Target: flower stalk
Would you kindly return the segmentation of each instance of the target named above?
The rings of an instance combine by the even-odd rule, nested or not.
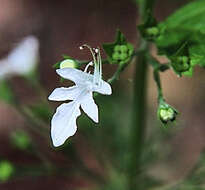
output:
[[[143,184],[140,180],[140,176],[142,175],[141,164],[142,166],[142,157],[143,151],[142,153],[143,148],[145,133],[145,122],[146,114],[145,110],[146,104],[146,90],[147,68],[147,64],[148,60],[147,56],[148,48],[148,42],[144,40],[140,35],[138,39],[140,52],[138,56],[137,55],[135,70],[134,87],[133,110],[132,121],[131,125],[130,146],[130,160],[128,164],[128,189],[133,190],[138,189],[143,190]],[[148,9],[152,10],[153,5],[153,1],[149,3],[148,0],[139,0],[138,2],[140,18],[142,23],[145,22],[145,16]]]

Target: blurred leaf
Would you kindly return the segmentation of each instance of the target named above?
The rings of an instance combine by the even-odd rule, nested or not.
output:
[[[102,45],[107,55],[108,59],[110,63],[120,64],[124,64],[130,61],[131,58],[134,51],[134,49],[133,45],[127,42],[125,37],[121,32],[120,30],[117,30],[115,42],[111,43],[105,43]]]
[[[61,61],[59,61],[52,66],[52,67],[56,69],[59,69],[60,67],[60,65]]]
[[[15,99],[14,94],[8,83],[4,80],[0,81],[0,99],[6,102],[6,103],[10,103],[11,104],[15,102]]]
[[[161,23],[160,26],[166,26],[169,30],[172,29],[176,29],[176,28],[189,31],[191,32],[195,31],[205,33],[205,24],[204,26],[205,20],[205,16],[204,18],[205,10],[205,1],[203,0],[196,0],[192,2],[179,9],[173,14],[166,19],[166,21]]]
[[[1,161],[0,164],[0,181],[6,182],[4,181],[6,181],[11,177],[14,172],[14,167],[10,162],[5,160],[6,161]]]
[[[25,150],[31,146],[31,140],[29,136],[23,131],[15,131],[17,132],[13,132],[11,135],[11,141],[14,146],[21,150]]]
[[[203,67],[205,67],[205,44],[201,44],[193,46],[192,46],[189,50],[190,55],[192,64],[195,65],[197,64]]]

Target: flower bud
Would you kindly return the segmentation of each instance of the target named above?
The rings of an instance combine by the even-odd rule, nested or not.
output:
[[[172,107],[166,103],[165,102],[161,102],[163,103],[160,103],[158,110],[158,116],[161,121],[166,124],[167,123],[170,121],[172,122],[173,121],[176,119],[176,115],[178,114],[177,110],[176,110]]]
[[[183,72],[188,71],[190,68],[190,61],[188,57],[186,56],[179,56],[177,57],[172,60],[172,66],[175,71],[180,73]]]
[[[125,45],[121,45],[120,48],[121,52],[126,53],[127,53],[128,49],[129,48]]]
[[[74,60],[70,59],[66,59],[60,63],[60,69],[65,68],[75,68],[76,66],[76,62]]]
[[[159,34],[159,29],[156,27],[149,27],[151,28],[147,28],[145,31],[145,34],[150,37],[157,37]]]
[[[121,46],[119,45],[115,45],[114,50],[114,52],[118,52],[121,51]]]

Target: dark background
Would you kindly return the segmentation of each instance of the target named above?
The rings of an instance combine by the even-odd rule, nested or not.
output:
[[[127,38],[129,42],[136,43],[136,24],[138,23],[136,6],[134,2],[127,0],[94,0],[84,1],[72,0],[50,1],[46,0],[42,1],[38,0],[33,1],[19,0],[14,1],[10,0],[0,0],[0,58],[6,56],[16,42],[20,41],[23,37],[32,34],[38,37],[40,44],[40,62],[39,66],[40,78],[41,83],[47,91],[47,96],[55,88],[59,85],[59,80],[52,65],[62,59],[62,54],[67,54],[79,59],[87,59],[91,56],[85,51],[79,51],[79,46],[85,43],[95,47],[105,42],[110,42],[114,39],[116,28],[120,28]],[[204,72],[201,68],[196,68],[193,78],[177,78],[171,70],[162,74],[162,83],[166,100],[181,112],[176,125],[170,128],[170,135],[165,142],[166,156],[162,158],[159,156],[158,162],[150,169],[150,173],[153,175],[170,182],[185,176],[197,160],[200,153],[204,148],[205,144],[205,131],[204,127],[205,120],[204,116],[205,110],[204,106],[205,88],[205,77]],[[32,155],[17,150],[12,147],[9,141],[9,136],[12,131],[18,128],[22,128],[26,131],[26,125],[21,116],[10,106],[0,101],[0,158],[8,159],[18,165],[25,164],[31,165],[39,162],[38,158]],[[82,176],[72,175],[66,177],[58,176],[21,176],[4,183],[0,183],[0,190],[19,189],[43,189],[47,188],[54,189],[71,189],[75,187],[88,187],[93,185],[92,180],[87,180]],[[113,85],[114,95],[113,100],[117,107],[120,103],[130,115],[131,110],[132,90],[133,65],[130,65],[122,74],[120,80]],[[151,69],[149,69],[147,115],[147,137],[153,130],[157,133],[162,130],[156,117],[156,110],[157,106],[156,99],[157,94],[155,85],[152,79]],[[75,147],[88,167],[100,173],[105,173],[104,168],[96,161],[93,152],[92,143],[87,142],[85,137],[81,137],[81,126],[79,132],[70,140],[75,141]],[[34,101],[39,101],[34,89],[33,89],[19,77],[12,78],[12,84],[22,103],[28,104]],[[189,1],[177,0],[159,0],[156,5],[155,12],[158,21],[162,20],[176,9]],[[37,136],[37,147],[49,157],[53,163],[66,164],[68,168],[73,166],[73,162],[66,163],[63,157],[60,153],[47,146],[44,139]],[[105,65],[103,74],[105,78],[111,77],[115,70],[115,66],[109,66]],[[118,120],[114,115],[111,120]],[[81,144],[86,141],[88,146]],[[56,104],[51,103],[55,109]],[[99,130],[95,128],[92,130]]]

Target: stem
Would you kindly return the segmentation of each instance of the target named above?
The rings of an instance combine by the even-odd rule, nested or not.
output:
[[[137,183],[137,178],[138,178],[141,172],[141,159],[143,142],[145,130],[145,110],[146,86],[147,66],[145,53],[147,46],[145,43],[144,49],[145,49],[138,57],[136,61],[135,75],[134,84],[134,89],[133,110],[132,120],[131,133],[131,137],[130,148],[131,154],[128,173],[129,187],[130,190],[140,189],[141,190],[140,185],[142,182],[138,181]]]
[[[158,93],[158,102],[163,101],[164,100],[161,86],[161,82],[159,74],[159,71],[156,69],[154,69],[153,73],[155,82],[156,82]]]
[[[116,80],[118,80],[120,75],[122,71],[126,68],[127,64],[121,64],[123,65],[119,65],[116,71],[113,76],[109,79],[108,80],[107,82],[111,84]]]
[[[148,51],[148,44],[140,35],[139,39],[140,47],[139,49],[141,50],[137,58],[135,70],[134,87],[133,110],[131,130],[130,141],[130,159],[128,167],[128,182],[129,190],[143,190],[143,183],[140,179],[142,172],[141,167],[142,169],[142,153],[144,141],[145,131],[145,121],[146,93],[146,89],[147,67],[147,57],[146,55]],[[141,22],[145,22],[146,13],[147,9],[152,9],[153,5],[152,3],[152,5],[147,2],[150,0],[138,0],[139,10],[139,11]],[[154,2],[153,0],[150,1]]]

